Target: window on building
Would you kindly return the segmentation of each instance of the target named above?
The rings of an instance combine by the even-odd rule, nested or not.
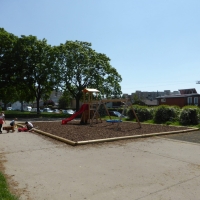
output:
[[[187,100],[188,105],[192,105],[192,97],[188,97]]]
[[[198,97],[194,97],[194,105],[198,105]]]

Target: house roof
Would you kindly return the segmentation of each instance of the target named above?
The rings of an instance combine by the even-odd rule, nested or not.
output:
[[[200,97],[200,94],[196,93],[192,93],[194,94],[184,94],[172,95],[168,95],[156,97],[156,99],[167,98],[182,98],[196,96]]]
[[[149,106],[157,106],[158,104],[157,100],[150,100],[146,99],[148,100],[143,100],[144,103]]]
[[[191,88],[189,89],[179,89],[181,95],[182,94],[193,94],[193,93],[197,94],[197,92],[195,88]]]

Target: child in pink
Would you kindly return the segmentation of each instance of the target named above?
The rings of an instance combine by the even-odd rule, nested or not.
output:
[[[7,123],[5,121],[4,113],[2,112],[1,111],[0,118],[0,135],[2,132],[2,127],[3,123]]]

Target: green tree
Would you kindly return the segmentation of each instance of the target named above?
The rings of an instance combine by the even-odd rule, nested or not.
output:
[[[78,41],[67,41],[66,43],[61,45],[57,47],[57,54],[56,56],[58,65],[60,66],[61,87],[65,90],[67,90],[71,93],[72,97],[76,99],[76,110],[80,109],[79,108],[79,102],[82,96],[82,90],[85,88],[96,88],[101,91],[101,94],[105,96],[114,96],[116,97],[121,95],[121,88],[119,83],[123,80],[119,74],[118,74],[117,70],[110,65],[110,59],[104,54],[98,53],[93,50],[90,43]]]
[[[18,100],[21,104],[21,111],[25,111],[23,110],[24,106],[23,107],[24,102],[28,102],[32,101],[32,103],[35,99],[35,97],[31,95],[31,90],[28,88],[27,88],[26,84],[22,83],[21,84],[17,84],[15,88],[16,88],[16,91],[17,95],[16,93],[17,99],[15,100]]]
[[[15,91],[13,85],[14,85],[14,81],[13,77],[15,76],[14,66],[13,55],[13,51],[15,44],[17,40],[17,37],[10,33],[9,33],[2,28],[0,28],[0,87],[0,98],[4,104],[4,109],[6,109],[6,105],[11,102],[15,99]]]
[[[133,97],[133,105],[145,105],[145,103],[139,98],[137,94],[134,94]]]
[[[5,111],[7,106],[9,103],[14,103],[17,99],[17,93],[15,89],[15,87],[9,86],[4,87],[6,88],[1,88],[0,93],[1,94],[0,98],[3,103],[4,107],[3,108]]]
[[[0,82],[1,88],[5,89],[5,88],[10,86],[13,85],[13,76],[15,76],[14,65],[13,54],[13,50],[17,40],[17,37],[10,33],[9,33],[2,28],[0,28]]]
[[[54,59],[53,55],[53,48],[49,45],[45,39],[41,40],[38,40],[37,37],[29,35],[31,36],[22,36],[18,39],[15,50],[15,56],[16,66],[15,70],[18,71],[18,75],[16,78],[16,82],[20,82],[19,83],[27,93],[28,99],[35,98],[37,103],[37,111],[39,114],[39,102],[41,98],[47,99],[52,91],[55,87],[57,79],[58,68],[56,68]]]

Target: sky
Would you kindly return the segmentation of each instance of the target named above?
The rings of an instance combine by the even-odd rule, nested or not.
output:
[[[200,93],[200,84],[195,83],[200,80],[200,0],[99,0],[27,0],[0,0],[0,27],[13,34],[19,37],[22,35],[30,35],[37,36],[38,39],[46,39],[48,44],[53,46],[68,41],[73,41],[77,40],[91,43],[94,50],[99,53],[104,53],[111,59],[110,63],[122,77],[121,87],[123,93],[131,94],[137,90],[144,91],[158,91],[171,90],[171,92],[183,89],[196,88],[197,92]]]

